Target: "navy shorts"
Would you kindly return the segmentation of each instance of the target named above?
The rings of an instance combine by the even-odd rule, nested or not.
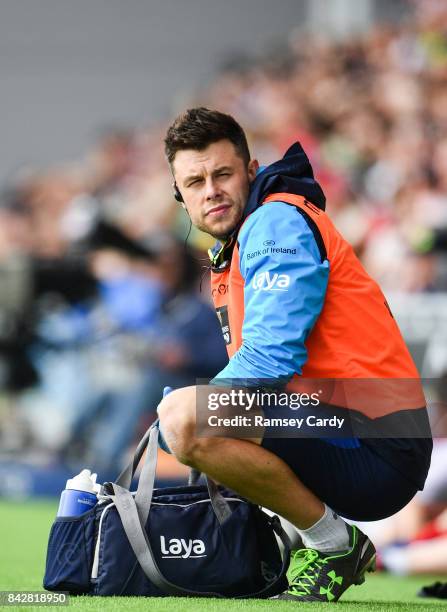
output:
[[[352,520],[365,521],[379,520],[392,515],[405,506],[423,485],[429,468],[432,445],[431,439],[412,439],[400,440],[386,439],[357,441],[351,445],[341,441],[316,438],[267,438],[262,441],[262,447],[272,452],[288,464],[303,484],[309,488],[317,497],[342,516]]]

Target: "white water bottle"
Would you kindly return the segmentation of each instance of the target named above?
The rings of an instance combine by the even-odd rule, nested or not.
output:
[[[91,509],[98,501],[97,495],[100,489],[100,485],[96,483],[97,473],[92,474],[89,469],[83,469],[80,473],[71,479],[67,479],[66,487],[61,495],[59,507],[57,514],[58,517],[65,517],[78,516]]]

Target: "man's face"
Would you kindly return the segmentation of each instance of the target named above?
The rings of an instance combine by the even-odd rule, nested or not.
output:
[[[173,171],[175,180],[184,200],[184,204],[191,218],[192,223],[201,230],[219,239],[224,239],[231,233],[241,219],[248,195],[250,183],[255,177],[258,164],[256,160],[252,160],[246,165],[231,141],[224,139],[209,145],[206,149],[199,151],[191,149],[178,151],[173,162]]]

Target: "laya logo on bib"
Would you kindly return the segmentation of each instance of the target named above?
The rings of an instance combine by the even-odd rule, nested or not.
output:
[[[288,291],[290,283],[290,276],[286,274],[271,273],[267,271],[266,272],[256,273],[253,279],[251,284],[252,288],[256,290],[271,291]]]
[[[205,550],[205,543],[199,539],[189,540],[173,538],[166,541],[165,536],[160,536],[160,545],[162,556],[162,558],[180,558],[182,559],[206,557]]]

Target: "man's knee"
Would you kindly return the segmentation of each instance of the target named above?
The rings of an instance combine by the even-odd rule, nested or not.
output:
[[[192,465],[197,443],[195,432],[196,426],[195,405],[195,401],[192,401],[191,393],[184,393],[183,396],[178,392],[187,391],[182,389],[167,396],[160,404],[158,410],[161,428],[164,437],[172,453],[176,456],[177,460],[186,465]]]

